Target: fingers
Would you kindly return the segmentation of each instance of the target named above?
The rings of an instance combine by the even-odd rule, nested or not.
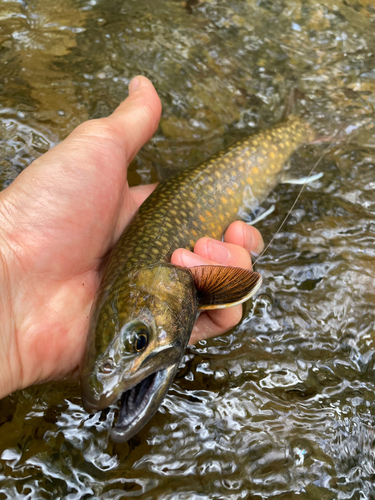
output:
[[[82,142],[86,142],[90,143],[94,139],[94,144],[98,148],[107,146],[110,151],[111,157],[117,148],[125,159],[123,167],[127,167],[139,150],[152,136],[157,129],[161,114],[161,103],[155,89],[150,81],[146,77],[138,76],[131,81],[129,88],[129,95],[116,109],[109,117],[92,120],[83,123],[76,128],[68,137],[68,141],[79,142],[78,145],[82,147]]]
[[[157,183],[154,183],[154,184],[134,186],[129,189],[131,196],[133,204],[133,209],[134,211],[140,207],[140,206],[152,192],[153,192],[157,185]]]
[[[195,243],[194,253],[184,249],[179,249],[174,252],[172,256],[171,263],[184,267],[191,267],[201,265],[208,265],[217,264],[251,269],[251,261],[249,253],[258,254],[261,252],[264,246],[263,239],[259,231],[255,228],[246,224],[241,221],[236,221],[229,226],[225,234],[225,243],[206,237],[200,239]]]
[[[194,253],[184,249],[177,249],[172,256],[172,263],[184,267],[191,267],[199,265],[215,265],[219,264],[229,266],[248,268],[252,267],[249,252],[240,246],[222,242],[206,237],[199,239],[194,248]]]
[[[237,245],[221,242],[207,237],[199,239],[195,246],[194,253],[184,249],[179,249],[174,252],[171,260],[172,264],[184,267],[191,267],[201,265],[215,265],[219,264],[237,267],[251,268],[251,260],[248,251]],[[231,308],[218,310],[206,311],[200,315],[193,329],[189,343],[193,344],[201,340],[220,335],[224,333],[233,327],[240,321],[242,314],[242,304]]]
[[[146,77],[140,76],[136,76],[131,82],[129,86],[129,97],[123,102],[118,107],[111,116],[107,118],[108,122],[113,126],[113,130],[116,135],[116,139],[126,152],[128,163],[132,160],[139,150],[152,136],[155,132],[158,126],[161,114],[161,103],[155,89],[150,81]]]
[[[61,143],[41,157],[44,161],[37,160],[32,164],[33,170],[45,167],[47,158],[55,170],[62,170],[63,178],[70,174],[70,169],[75,173],[80,170],[86,176],[90,171],[90,164],[96,175],[100,174],[97,170],[98,165],[110,171],[106,174],[111,178],[111,170],[116,170],[119,166],[126,173],[125,169],[139,150],[151,137],[158,127],[161,113],[161,102],[152,84],[146,77],[138,76],[131,81],[129,88],[129,95],[109,117],[85,121],[80,125]],[[30,167],[24,171],[30,171]]]
[[[225,234],[225,243],[206,237],[199,239],[196,244],[194,249],[194,253],[184,249],[179,249],[174,252],[172,256],[171,263],[184,267],[191,267],[201,265],[215,265],[219,264],[229,266],[239,267],[250,269],[251,265],[250,253],[259,254],[262,250],[264,246],[263,240],[259,230],[240,221],[236,221],[229,226]],[[230,308],[217,310],[207,311],[200,315],[193,329],[189,343],[193,344],[201,340],[220,335],[231,329],[241,320],[242,314],[242,305]]]
[[[194,344],[202,340],[221,335],[229,330],[238,324],[242,317],[242,305],[238,305],[227,309],[221,309],[209,311],[206,311],[200,315],[193,329],[189,342],[189,344]]]
[[[138,76],[130,83],[130,95],[113,113],[110,117],[87,121],[78,126],[65,140],[34,162],[22,172],[12,185],[12,189],[0,194],[4,198],[16,188],[30,185],[27,189],[27,201],[30,205],[30,193],[35,191],[38,204],[53,205],[53,200],[57,200],[55,213],[57,217],[61,214],[65,217],[67,212],[74,209],[74,204],[78,203],[81,211],[86,210],[80,216],[82,223],[87,225],[86,217],[91,217],[92,221],[101,220],[102,226],[111,228],[120,216],[123,228],[128,219],[126,210],[131,211],[131,206],[123,208],[127,185],[126,180],[127,166],[138,151],[150,138],[157,128],[161,112],[160,100],[151,82],[146,77]],[[51,212],[45,209],[44,212],[51,218]],[[123,213],[119,214],[121,208]]]
[[[241,221],[234,221],[228,228],[225,234],[225,241],[232,244],[239,245],[245,249],[250,253],[256,255],[262,252],[264,245],[263,239],[259,231],[255,227],[247,225],[247,224]]]

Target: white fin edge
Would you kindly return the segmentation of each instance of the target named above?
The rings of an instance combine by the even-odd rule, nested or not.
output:
[[[275,210],[275,205],[272,205],[269,209],[264,212],[259,216],[253,220],[249,222],[246,222],[247,225],[253,225],[264,219],[269,215]]]
[[[209,310],[222,309],[229,308],[243,303],[257,293],[261,286],[263,281],[261,276],[260,276],[256,285],[255,286],[248,295],[244,297],[240,300],[234,303],[226,304],[214,305],[199,307],[200,312],[201,311]]]
[[[321,178],[324,174],[325,173],[321,172],[316,174],[315,174],[308,177],[304,177],[299,179],[288,178],[282,179],[281,183],[284,184],[291,184],[300,185],[309,184]]]

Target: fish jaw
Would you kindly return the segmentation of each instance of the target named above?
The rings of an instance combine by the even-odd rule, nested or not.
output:
[[[122,400],[122,408],[119,413],[119,421],[113,434],[117,440],[125,441],[146,423],[156,411],[174,378],[168,374],[175,373],[188,343],[198,312],[197,294],[192,276],[187,270],[162,262],[136,270],[126,281],[126,286],[121,282],[122,293],[120,295],[114,288],[112,297],[107,293],[98,296],[98,301],[92,315],[85,357],[81,365],[81,380],[83,404],[86,411],[93,412],[102,410]],[[147,331],[147,344],[138,351],[134,347],[134,334],[139,331]]]
[[[85,410],[91,413],[102,410],[114,404],[121,399],[124,394],[129,393],[134,390],[137,394],[137,404],[141,404],[142,394],[145,394],[145,380],[151,381],[155,374],[162,372],[172,366],[178,365],[184,353],[190,335],[186,335],[186,340],[182,343],[170,344],[153,348],[153,342],[149,347],[149,354],[145,353],[141,358],[134,359],[123,367],[120,359],[118,364],[111,373],[105,375],[98,369],[91,371],[81,372],[82,399]]]
[[[127,441],[137,434],[155,414],[169,389],[173,381],[179,365],[179,362],[149,376],[136,386],[129,390],[123,393],[121,400],[121,408],[116,422],[110,431],[111,438],[116,442],[122,443]]]

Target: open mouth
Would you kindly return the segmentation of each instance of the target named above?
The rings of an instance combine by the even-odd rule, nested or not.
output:
[[[129,425],[136,417],[147,405],[152,393],[153,384],[158,373],[157,371],[146,378],[138,384],[129,390],[124,392],[121,399],[121,407],[117,421],[115,425],[117,427],[123,427]]]
[[[135,435],[152,417],[156,413],[173,380],[178,364],[156,372],[147,377],[135,386],[124,392],[121,398],[121,406],[117,421],[114,426],[110,431],[112,439],[117,442],[125,442]]]

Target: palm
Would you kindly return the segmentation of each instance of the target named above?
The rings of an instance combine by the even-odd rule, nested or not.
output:
[[[135,211],[155,186],[129,187],[126,179],[127,166],[143,144],[151,137],[157,127],[161,112],[160,101],[152,85],[146,78],[138,77],[140,87],[110,117],[81,125],[63,142],[25,169],[9,188],[0,193],[0,328],[0,398],[18,388],[65,375],[77,367],[82,357],[88,327],[89,315],[105,259]],[[210,242],[203,238],[197,243],[194,255],[180,248],[172,256],[172,264],[188,267],[211,261],[248,268],[251,264],[248,252],[236,244],[254,251],[261,242],[261,237],[255,230],[238,226],[234,223],[226,233],[226,247],[231,258],[224,260],[211,251]],[[224,332],[240,319],[241,307],[201,315],[192,335],[194,341]],[[250,235],[253,244],[245,243]]]
[[[150,192],[149,185],[133,191],[129,189],[126,179],[126,159],[123,151],[106,138],[105,143],[96,138],[87,140],[81,158],[78,151],[70,164],[66,167],[66,150],[60,145],[28,168],[20,175],[10,189],[3,193],[2,207],[6,214],[15,214],[17,230],[13,235],[13,249],[25,256],[17,277],[17,295],[22,295],[22,310],[15,310],[17,339],[21,361],[25,358],[23,374],[27,380],[32,372],[38,374],[37,381],[64,375],[79,364],[88,323],[89,312],[100,277],[101,263],[140,203]],[[75,150],[75,137],[71,137],[70,148]],[[55,166],[53,170],[48,168],[49,161]],[[62,169],[55,168],[60,161]]]

